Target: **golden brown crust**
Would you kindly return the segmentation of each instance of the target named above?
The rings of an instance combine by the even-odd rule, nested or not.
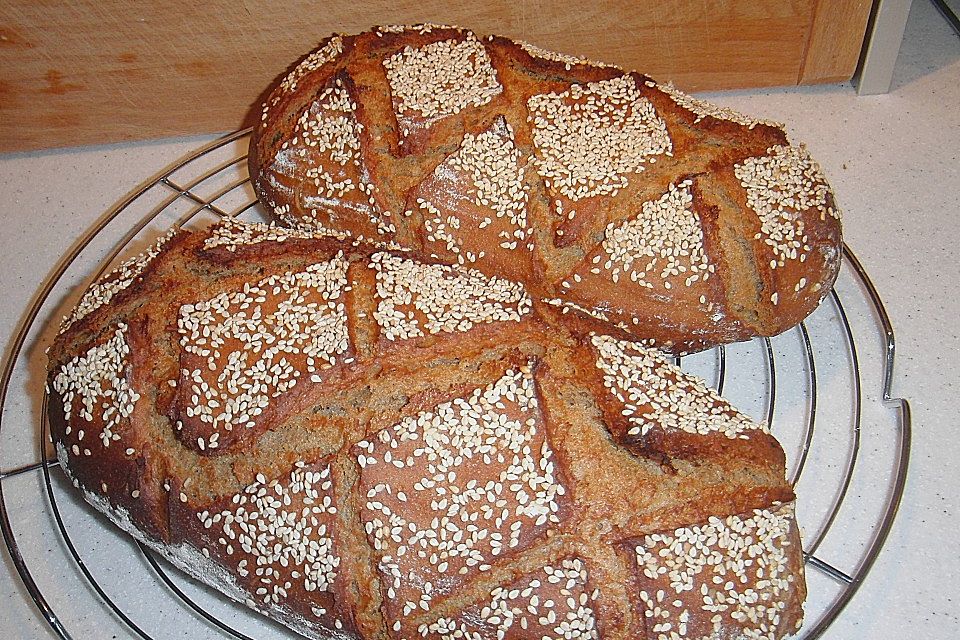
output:
[[[801,619],[802,567],[793,520],[777,511],[793,500],[780,447],[764,430],[647,348],[568,321],[550,305],[534,305],[522,286],[403,252],[263,225],[226,221],[201,233],[178,233],[144,262],[137,278],[58,336],[49,354],[50,427],[63,467],[92,503],[187,571],[310,637],[381,638],[448,637],[460,625],[481,637],[527,637],[528,630],[583,638],[653,638],[635,558],[624,550],[651,535],[761,511],[786,537],[763,538],[791,588],[777,590],[753,576],[747,581],[782,612],[773,639]],[[181,417],[257,395],[243,387],[262,359],[268,358],[264,411],[223,430],[203,422],[177,428]],[[216,404],[184,383],[205,367]],[[217,308],[195,331],[183,332],[182,317]],[[277,348],[273,354],[253,345],[252,334]],[[285,377],[282,358],[296,363],[297,376]],[[274,393],[283,379],[296,382]],[[626,369],[611,362],[632,358]]]
[[[621,330],[675,352],[692,351],[757,335],[776,335],[804,318],[830,289],[839,269],[840,220],[826,180],[801,147],[790,146],[782,127],[700,101],[642,75],[549,52],[501,37],[481,37],[463,29],[427,26],[333,37],[302,67],[272,91],[251,142],[250,172],[259,197],[284,222],[391,240],[443,260],[523,282],[535,299],[558,300]],[[303,134],[298,122],[316,112],[333,82],[351,87],[353,133],[342,134],[357,142],[356,156],[364,173],[341,198],[311,199],[317,174],[346,175]],[[651,255],[667,256],[678,241],[685,252],[703,249],[712,278],[691,281],[689,269],[666,290],[662,265],[646,270]],[[643,212],[689,180],[693,203],[684,212],[670,210],[655,223]],[[637,258],[628,266],[591,272],[596,257],[605,265],[617,253]],[[370,193],[371,209],[361,225],[351,201]],[[690,218],[680,234],[662,226],[677,216]],[[343,132],[328,118],[323,127]],[[284,160],[293,155],[301,158],[292,166]],[[624,233],[631,224],[644,232]],[[575,275],[591,282],[572,282]]]

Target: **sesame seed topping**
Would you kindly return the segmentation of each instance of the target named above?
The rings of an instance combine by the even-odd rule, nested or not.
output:
[[[488,277],[476,270],[460,270],[444,265],[428,265],[384,253],[372,255],[371,266],[376,272],[378,306],[374,316],[387,339],[393,341],[423,336],[427,334],[450,333],[467,331],[479,324],[504,321],[519,321],[530,311],[532,302],[521,284],[495,277]]]
[[[327,43],[309,55],[294,68],[280,83],[279,90],[268,104],[264,104],[261,118],[265,119],[271,107],[276,105],[283,96],[296,90],[299,80],[309,73],[319,69],[329,62],[339,57],[343,50],[343,39],[339,36],[333,36]]]
[[[648,625],[656,639],[737,637],[773,640],[781,636],[780,619],[787,605],[788,593],[794,586],[788,559],[789,535],[794,523],[793,505],[774,504],[770,509],[758,509],[749,514],[728,516],[724,519],[713,517],[706,523],[645,536],[634,548],[640,590],[640,598],[645,606]]]
[[[127,359],[130,349],[125,336],[128,329],[126,324],[120,322],[109,340],[88,350],[84,355],[75,357],[63,365],[53,381],[53,388],[60,395],[66,422],[70,424],[76,410],[76,420],[81,420],[91,425],[102,424],[99,437],[104,449],[121,437],[118,430],[122,420],[130,418],[141,395],[131,387],[128,380],[129,372]],[[80,429],[77,435],[78,443],[83,437],[84,431]],[[74,454],[79,456],[79,446],[73,445]],[[91,455],[90,448],[85,448],[84,455]],[[79,426],[73,421],[73,427]]]
[[[804,215],[809,211],[823,220],[828,216],[839,220],[841,215],[838,209],[828,205],[829,187],[818,164],[812,160],[804,147],[779,145],[769,148],[766,156],[749,158],[735,167],[735,173],[746,193],[747,205],[759,217],[761,228],[757,238],[771,249],[770,269],[784,267],[788,261],[804,262],[812,250],[806,230],[808,222]]]
[[[181,306],[178,318],[178,328],[183,354],[181,358],[182,380],[178,387],[179,398],[185,405],[184,414],[202,434],[210,434],[209,444],[200,439],[199,446],[216,448],[223,429],[230,432],[236,427],[252,428],[270,401],[293,388],[303,373],[313,376],[336,364],[338,356],[347,352],[350,347],[344,299],[348,263],[340,252],[330,261],[311,265],[301,272],[271,276],[233,292],[226,292],[208,300]]]
[[[671,82],[665,85],[656,85],[656,87],[671,97],[676,104],[697,116],[693,122],[697,123],[706,117],[710,117],[739,124],[753,129],[758,123],[783,129],[782,124],[767,120],[751,118],[732,109],[714,104],[707,101],[695,98],[677,89]]]
[[[434,120],[455,114],[469,106],[483,106],[502,90],[486,50],[471,32],[461,40],[453,39],[431,43],[419,48],[408,47],[383,61],[398,118],[404,127],[415,118]]]
[[[382,25],[375,28],[375,31],[380,35],[391,33],[403,33],[409,31],[424,35],[431,33],[435,30],[456,30],[461,31],[461,28],[453,25],[449,25],[433,23],[417,23],[419,24],[404,25],[400,24]]]
[[[419,630],[422,637],[430,639],[481,638],[495,637],[501,640],[529,640],[533,638],[576,640],[599,638],[592,604],[597,593],[589,590],[587,571],[579,558],[567,558],[558,563],[559,566],[545,566],[541,570],[525,575],[507,586],[494,588],[490,594],[490,599],[467,608],[454,618],[443,617],[428,625],[422,625]]]
[[[251,246],[268,242],[280,243],[298,239],[305,240],[316,240],[326,238],[332,238],[356,246],[363,244],[386,250],[405,251],[404,248],[392,241],[383,239],[362,239],[354,237],[350,233],[327,228],[315,219],[298,220],[294,227],[282,227],[272,223],[249,222],[229,217],[222,219],[210,229],[208,238],[204,241],[204,250],[223,248],[233,253],[245,246]],[[176,386],[176,381],[169,381],[170,386]]]
[[[533,127],[533,138],[537,153],[535,164],[538,172],[551,187],[572,201],[602,195],[611,195],[628,185],[628,175],[639,173],[650,157],[672,152],[672,145],[664,122],[657,114],[652,104],[641,96],[634,80],[628,74],[613,79],[581,85],[575,83],[566,92],[535,95],[528,100],[529,118]]]
[[[275,605],[286,599],[288,591],[295,581],[307,592],[332,592],[340,561],[332,537],[337,512],[333,479],[329,463],[324,461],[316,464],[297,463],[288,477],[269,480],[259,473],[255,481],[233,496],[219,500],[214,508],[197,512],[197,518],[203,525],[201,536],[207,552],[217,551],[224,562],[239,548],[246,555],[236,563],[236,571],[242,577],[252,581],[251,591],[266,605]]]
[[[281,227],[271,224],[241,221],[233,218],[224,218],[210,230],[209,235],[204,243],[204,249],[208,250],[218,248],[223,248],[231,252],[236,252],[241,246],[251,246],[267,242],[283,242],[293,239],[314,239],[327,237],[331,234],[312,228],[295,228]]]
[[[170,229],[144,252],[124,262],[115,269],[98,279],[85,293],[69,316],[65,317],[61,325],[60,333],[62,333],[75,323],[109,302],[118,293],[130,286],[143,272],[146,268],[160,253],[162,249],[176,233],[176,229]]]
[[[388,234],[397,232],[386,211],[381,211],[374,196],[375,187],[363,162],[360,136],[363,126],[355,117],[355,102],[340,76],[336,77],[319,94],[300,115],[290,141],[274,154],[266,177],[277,191],[299,199],[301,208],[310,212],[321,226],[325,217],[344,211],[353,215],[359,214],[371,224],[371,233]],[[295,190],[288,184],[290,180],[276,180],[272,172],[301,182],[301,189]],[[281,218],[294,224],[301,222],[291,218],[285,210]]]
[[[623,406],[621,413],[627,420],[629,425],[626,435],[631,439],[643,438],[651,429],[678,430],[693,434],[705,435],[716,432],[733,440],[756,429],[767,433],[767,427],[736,411],[712,389],[708,388],[699,378],[685,373],[668,361],[661,352],[637,343],[620,340],[607,335],[591,334],[591,342],[597,353],[596,365],[603,374],[603,384]]]
[[[515,147],[513,128],[499,116],[491,127],[478,135],[465,134],[459,150],[438,166],[419,188],[418,204],[423,214],[428,243],[438,243],[456,255],[460,264],[476,262],[493,245],[513,251],[520,244],[525,244],[532,231],[527,225],[527,190],[523,183],[524,169],[521,165],[522,153]],[[449,193],[464,193],[480,211],[464,206],[462,200],[443,197]]]
[[[586,58],[565,54],[543,49],[527,42],[519,40],[513,41],[532,57],[557,62],[563,63],[566,70],[570,70],[574,66],[583,64],[598,67],[611,67],[611,65],[586,59]]]
[[[560,521],[561,496],[566,493],[559,481],[537,399],[536,385],[530,367],[520,368],[468,396],[440,404],[435,409],[412,416],[358,444],[355,451],[361,463],[361,487],[367,498],[361,514],[371,544],[380,557],[379,565],[384,588],[394,590],[386,604],[389,618],[406,618],[414,608],[429,610],[431,599],[451,592],[471,575],[489,570],[493,560],[527,547],[549,527]]]
[[[599,264],[612,278],[627,277],[639,285],[652,289],[659,286],[669,289],[672,281],[676,286],[690,286],[696,281],[709,279],[710,265],[704,250],[702,225],[699,216],[693,209],[692,182],[685,181],[677,185],[671,184],[667,192],[659,199],[643,203],[640,214],[621,223],[614,222],[607,226],[601,247],[605,255]]]

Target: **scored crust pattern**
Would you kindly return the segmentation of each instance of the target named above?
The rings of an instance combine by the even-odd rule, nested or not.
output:
[[[269,115],[253,133],[250,172],[256,191],[280,220],[368,238],[378,235],[446,263],[473,266],[486,274],[522,281],[536,300],[555,300],[577,318],[600,322],[679,354],[761,335],[775,335],[798,323],[818,305],[836,278],[841,250],[839,211],[822,173],[803,148],[789,142],[782,125],[722,108],[636,73],[495,36],[481,37],[466,29],[430,24],[384,28],[326,43],[306,72],[295,71],[268,97]],[[314,198],[316,174],[336,168],[336,163],[315,153],[287,166],[273,166],[291,153],[309,148],[297,125],[331,82],[343,80],[351,89],[366,188],[321,199]],[[626,272],[613,259],[635,249],[657,257],[655,266],[635,260]],[[659,208],[658,223],[650,227],[650,208]],[[360,205],[371,208],[358,223]],[[581,262],[603,256],[600,266]]]
[[[277,177],[271,183],[279,192],[289,196],[296,192],[312,213],[308,225],[321,229],[328,229],[354,221],[359,222],[358,235],[389,235],[397,230],[390,220],[391,212],[381,210],[375,196],[375,188],[361,156],[361,134],[364,126],[356,120],[356,104],[342,78],[336,78],[299,117],[296,129],[296,137],[284,145],[272,161],[271,168]],[[346,210],[349,215],[343,219],[328,217],[329,208],[334,204]],[[293,183],[301,171],[307,181],[298,188]]]
[[[530,309],[532,303],[521,284],[497,278],[489,278],[474,270],[459,272],[446,265],[429,265],[383,252],[372,257],[372,266],[376,272],[378,308],[374,315],[386,338],[390,340],[406,339],[430,334],[464,332],[477,324],[505,321],[519,321]]]
[[[267,605],[285,602],[295,580],[307,594],[314,591],[332,591],[340,560],[333,543],[332,532],[337,509],[333,501],[334,492],[329,464],[309,465],[299,461],[287,478],[268,480],[261,474],[242,491],[234,495],[218,510],[204,510],[196,514],[205,531],[203,537],[209,548],[216,548],[229,558],[244,552],[249,555],[236,562],[236,570],[240,579],[254,579],[254,597]],[[324,616],[326,611],[314,611],[319,616]]]
[[[744,251],[772,254],[776,264],[756,277],[763,295],[828,286],[833,275],[806,280],[795,265],[822,265],[839,237],[835,204],[818,167],[773,126],[712,107],[635,74],[438,24],[333,38],[294,70],[268,99],[251,156],[254,181],[264,200],[291,229],[228,220],[207,231],[179,234],[132,263],[118,291],[73,320],[50,350],[51,429],[63,467],[95,506],[188,572],[310,637],[399,639],[657,638],[780,638],[799,627],[805,592],[800,545],[782,451],[766,430],[651,347],[696,348],[750,334],[727,313],[726,253],[717,248],[733,233]],[[707,319],[720,329],[693,339],[659,312],[674,302],[694,328]],[[607,284],[656,291],[660,297],[631,296],[619,306],[595,297]],[[99,434],[103,447],[83,448],[80,427]],[[751,216],[732,219],[725,209],[740,204]]]
[[[293,239],[315,239],[321,237],[329,237],[328,233],[309,228],[290,228],[277,226],[273,224],[239,222],[231,218],[224,220],[211,230],[209,237],[204,241],[204,249],[216,249],[221,247],[231,252],[235,253],[239,248],[264,243],[275,243]]]
[[[630,342],[619,340],[611,336],[593,334],[591,341],[597,353],[596,367],[602,372],[604,386],[622,407],[619,413],[630,423],[625,436],[642,438],[655,428],[662,430],[679,430],[701,435],[717,432],[730,439],[737,438],[746,439],[753,430],[767,431],[765,425],[756,423],[748,417],[731,408],[728,403],[696,377],[684,374],[666,360],[662,352]]]
[[[526,243],[532,232],[527,220],[528,189],[524,183],[524,167],[520,163],[523,155],[515,145],[512,127],[501,118],[479,135],[465,134],[459,150],[437,167],[431,176],[421,184],[416,195],[416,201],[424,218],[425,245],[434,253],[450,252],[458,264],[474,264],[487,254],[507,256]],[[463,192],[465,198],[449,196]]]
[[[253,428],[271,401],[292,389],[303,375],[315,382],[321,381],[320,373],[336,364],[339,357],[350,363],[349,340],[343,298],[348,288],[346,276],[347,262],[339,255],[329,261],[311,265],[301,272],[271,276],[254,284],[245,284],[241,290],[221,294],[211,299],[180,307],[177,323],[182,348],[180,390],[186,405],[177,427],[181,430],[187,426],[201,450],[218,447],[220,438],[235,429]]]
[[[660,199],[643,203],[640,215],[621,224],[611,223],[605,231],[605,238],[601,245],[603,253],[592,258],[591,273],[599,273],[601,269],[609,271],[611,280],[616,284],[620,277],[626,277],[644,287],[654,289],[659,285],[666,289],[672,288],[672,282],[681,281],[687,288],[700,279],[707,280],[712,269],[704,250],[702,229],[698,214],[692,209],[691,181],[685,181],[677,185],[672,185]]]
[[[537,156],[536,168],[548,187],[572,201],[600,195],[614,196],[621,189],[627,186],[629,176],[642,171],[645,164],[658,154],[671,154],[672,144],[664,122],[649,101],[641,95],[634,80],[627,75],[612,79],[583,85],[574,84],[568,91],[533,96],[528,101]]]
[[[751,129],[760,124],[782,128],[784,125],[767,120],[752,118],[729,108],[719,106],[704,100],[697,99],[679,90],[671,83],[664,84],[650,83],[666,93],[673,99],[676,104],[690,111],[696,115],[695,124],[708,117],[727,121],[746,126]]]
[[[708,522],[667,532],[651,534],[632,544],[641,587],[640,596],[647,608],[649,618],[648,635],[649,640],[710,640],[724,636],[723,628],[732,621],[748,621],[753,625],[742,637],[752,640],[776,640],[785,616],[783,595],[794,588],[795,577],[789,572],[787,551],[792,543],[788,538],[794,516],[792,506],[775,504],[768,509],[759,509],[747,515],[732,515],[725,518],[712,517]]]
[[[124,262],[114,270],[108,273],[96,281],[84,294],[71,313],[65,317],[61,325],[61,332],[65,331],[74,323],[80,320],[96,309],[110,302],[113,297],[127,288],[139,277],[147,266],[158,254],[173,235],[173,229],[162,236],[148,249],[142,253]]]
[[[562,63],[565,69],[569,71],[573,66],[580,65],[589,65],[599,67],[603,67],[610,66],[603,63],[544,49],[525,41],[514,41],[520,48],[533,57]]]
[[[433,410],[412,416],[355,447],[362,471],[360,487],[367,497],[362,516],[368,537],[380,557],[379,566],[385,591],[385,613],[388,625],[399,631],[414,612],[430,611],[433,598],[447,596],[479,572],[489,571],[494,560],[526,548],[552,524],[558,522],[565,490],[558,477],[537,400],[530,368],[526,365],[467,397],[438,405]]]
[[[485,49],[475,36],[469,34],[465,39],[434,42],[419,48],[408,47],[383,61],[398,117],[403,127],[403,135],[407,136],[413,122],[430,122],[458,113],[466,107],[484,105],[502,90]]]
[[[757,214],[761,222],[759,236],[772,254],[769,264],[770,269],[783,268],[787,261],[805,262],[813,250],[807,230],[808,223],[801,214],[808,210],[812,210],[820,221],[828,217],[839,219],[839,211],[830,204],[829,191],[821,171],[803,148],[779,145],[769,149],[767,156],[749,158],[735,167],[735,172],[746,192],[748,204]],[[808,281],[803,276],[795,285],[795,290],[803,289]]]
[[[708,638],[717,624],[731,637],[777,638],[797,626],[804,591],[798,538],[779,448],[766,431],[652,349],[605,334],[580,335],[539,312],[522,285],[464,268],[422,262],[414,255],[256,224],[226,221],[205,232],[177,234],[152,261],[133,288],[151,293],[101,307],[60,336],[51,353],[51,425],[59,457],[89,501],[183,569],[310,637],[377,638],[662,638],[683,624]],[[243,421],[198,446],[174,417],[201,399],[185,361],[228,391],[261,356],[269,358],[271,375],[256,388],[264,399],[252,429]],[[386,340],[376,310],[384,300],[423,335]],[[83,449],[76,430],[98,431],[112,419],[105,446]],[[185,334],[177,319],[205,316]],[[284,379],[283,359],[301,374]],[[211,274],[183,282],[182,271]]]

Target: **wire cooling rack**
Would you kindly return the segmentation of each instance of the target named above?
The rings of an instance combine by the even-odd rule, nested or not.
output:
[[[241,131],[207,145],[161,173],[97,221],[57,264],[28,306],[5,358],[0,381],[0,529],[26,593],[57,638],[226,638],[258,640],[296,634],[220,596],[217,592],[184,575],[111,525],[83,501],[58,469],[47,438],[44,352],[64,315],[89,283],[119,261],[140,251],[172,225],[195,227],[224,216],[266,220],[249,182],[245,161],[249,131]],[[854,254],[845,246],[843,268],[833,292],[807,320],[783,335],[719,348],[681,359],[681,367],[706,379],[745,413],[767,421],[787,452],[788,475],[797,492],[809,592],[804,626],[796,637],[806,640],[822,637],[856,593],[881,550],[893,522],[904,487],[910,448],[910,409],[906,400],[890,396],[895,346],[892,327],[875,288]]]

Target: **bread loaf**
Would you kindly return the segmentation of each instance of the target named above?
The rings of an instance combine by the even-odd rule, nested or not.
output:
[[[346,232],[354,237],[393,242],[437,259],[524,283],[532,297],[588,319],[601,330],[651,341],[664,350],[687,353],[721,343],[780,333],[809,315],[830,289],[839,269],[841,246],[840,214],[821,170],[802,146],[791,144],[781,126],[704,102],[638,73],[551,52],[502,37],[482,37],[460,28],[422,25],[415,27],[382,27],[357,36],[331,36],[270,92],[251,144],[250,173],[258,195],[284,224]]]
[[[524,284],[368,240],[341,241],[316,232],[227,220],[201,232],[173,232],[96,283],[66,320],[49,353],[49,420],[60,464],[93,505],[181,569],[310,638],[402,639],[660,638],[781,638],[799,629],[805,592],[802,555],[782,449],[769,432],[649,347],[580,326],[557,308],[534,298]]]

